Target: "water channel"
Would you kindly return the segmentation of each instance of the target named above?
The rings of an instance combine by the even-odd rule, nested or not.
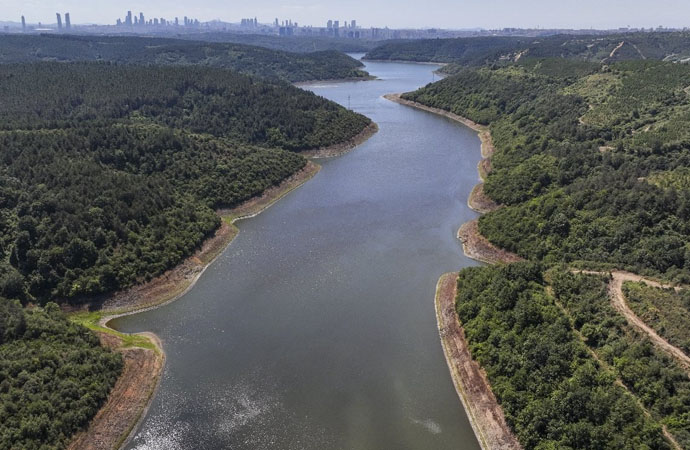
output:
[[[344,156],[319,161],[323,168],[313,179],[258,216],[238,223],[242,232],[183,298],[162,308],[113,321],[115,328],[126,332],[151,331],[160,336],[168,358],[161,385],[142,424],[128,448],[135,449],[421,449],[479,449],[478,444],[453,387],[439,341],[433,302],[436,282],[441,274],[476,264],[465,257],[455,234],[460,224],[477,216],[467,206],[467,197],[477,180],[480,141],[474,132],[447,119],[387,101],[382,94],[411,91],[432,81],[436,65],[366,62],[366,68],[378,81],[323,83],[304,87],[372,118],[381,129],[371,140]]]

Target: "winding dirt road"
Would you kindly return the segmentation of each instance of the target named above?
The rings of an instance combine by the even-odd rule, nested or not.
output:
[[[612,279],[609,285],[609,295],[612,305],[618,312],[624,316],[629,324],[639,331],[647,335],[654,345],[674,359],[690,374],[690,357],[677,347],[673,345],[661,336],[630,309],[625,298],[622,288],[624,283],[628,281],[633,282],[642,282],[652,287],[667,289],[672,288],[678,290],[678,287],[657,282],[629,272],[619,271],[614,271],[610,273]],[[610,275],[608,273],[585,271],[580,271],[579,273],[595,275]]]

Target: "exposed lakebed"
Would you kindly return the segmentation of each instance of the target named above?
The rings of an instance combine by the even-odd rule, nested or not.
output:
[[[319,161],[323,168],[313,179],[255,218],[238,223],[241,233],[184,297],[158,309],[114,320],[112,326],[126,332],[152,331],[160,337],[167,355],[165,373],[150,409],[129,447],[139,449],[261,449],[479,449],[475,437],[453,387],[439,340],[434,309],[434,290],[440,274],[476,264],[465,257],[455,234],[461,224],[477,216],[467,207],[467,198],[478,179],[476,167],[481,157],[476,133],[447,119],[384,100],[381,95],[412,90],[432,81],[433,65],[367,62],[366,68],[378,81],[326,83],[302,86],[366,115],[379,124],[379,133],[345,156]]]

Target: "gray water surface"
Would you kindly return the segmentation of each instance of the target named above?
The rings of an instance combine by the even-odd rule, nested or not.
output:
[[[367,63],[366,69],[381,80],[324,84],[304,87],[366,115],[378,123],[380,132],[348,155],[319,162],[324,168],[311,180],[259,216],[239,223],[241,233],[185,297],[162,308],[113,321],[115,328],[127,332],[152,331],[160,337],[168,357],[161,384],[143,423],[128,449],[479,449],[450,378],[437,332],[434,308],[435,286],[440,274],[475,264],[464,256],[454,233],[462,223],[475,217],[465,202],[476,180],[480,141],[474,132],[446,119],[384,100],[382,94],[413,90],[431,81],[436,66],[392,63]]]

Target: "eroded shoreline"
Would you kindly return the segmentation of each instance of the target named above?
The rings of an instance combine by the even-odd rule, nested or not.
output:
[[[459,273],[455,272],[442,275],[437,285],[435,300],[435,305],[439,334],[446,359],[456,391],[462,403],[478,441],[483,450],[499,449],[516,450],[521,448],[505,419],[503,412],[490,387],[486,375],[480,365],[472,357],[455,309],[455,301],[457,294],[457,281]]]

